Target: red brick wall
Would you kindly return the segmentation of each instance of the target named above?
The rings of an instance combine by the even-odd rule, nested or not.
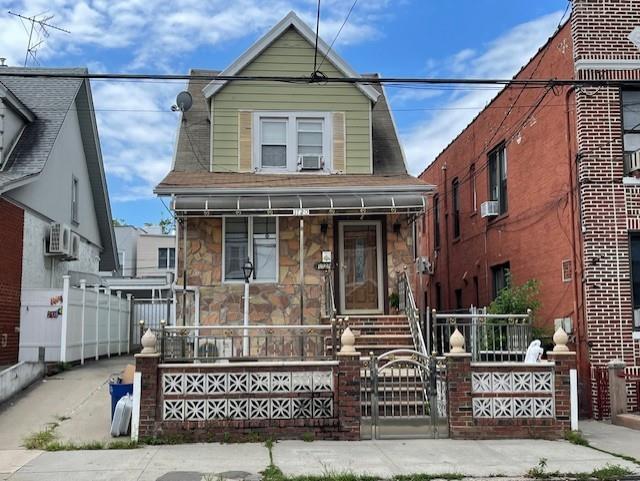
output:
[[[523,364],[509,366],[490,363],[471,364],[471,355],[447,355],[447,367],[449,432],[451,439],[497,439],[530,438],[558,439],[563,437],[565,431],[570,429],[570,396],[569,373],[570,369],[575,369],[575,353],[556,355],[549,353],[549,359],[556,362],[551,367],[539,366],[534,367]],[[526,373],[552,373],[553,377],[552,393],[546,392],[525,392],[507,388],[498,393],[495,388],[485,392],[474,392],[472,386],[472,377],[473,373],[499,373],[503,374],[511,372]],[[490,400],[494,398],[510,398],[525,399],[548,398],[553,396],[553,407],[550,415],[521,417],[516,415],[514,406],[509,416],[497,415],[487,417],[476,415],[473,405],[475,399]]]
[[[0,365],[16,363],[18,356],[20,313],[20,305],[23,243],[23,228],[24,214],[22,209],[0,198],[0,260]]]
[[[463,306],[467,308],[472,304],[483,306],[491,303],[493,286],[491,267],[509,261],[513,281],[518,284],[534,278],[540,281],[542,305],[536,321],[551,332],[554,318],[572,316],[575,322],[573,283],[562,281],[562,260],[572,260],[571,239],[569,169],[565,89],[560,88],[547,93],[539,107],[529,115],[545,90],[508,87],[438,156],[420,177],[437,186],[440,200],[440,228],[441,248],[435,253],[433,241],[433,213],[429,204],[426,233],[422,238],[421,252],[435,261],[436,268],[427,288],[431,307],[436,307],[435,283],[442,285],[442,309],[455,309],[455,289],[461,289]],[[520,79],[557,77],[572,78],[573,70],[570,28],[567,23],[516,77]],[[502,142],[506,143],[508,191],[508,214],[489,221],[480,217],[480,204],[489,199],[488,153]],[[451,184],[454,177],[460,180],[461,237],[453,241]],[[468,179],[472,162],[475,166],[477,211],[473,211],[471,201],[472,182]],[[478,300],[476,296],[474,276],[478,282]],[[569,109],[574,109],[571,97]]]
[[[581,154],[579,165],[580,191],[583,219],[584,293],[591,363],[595,366],[602,366],[614,358],[623,359],[630,365],[638,365],[640,354],[638,342],[632,340],[633,318],[630,275],[629,232],[640,230],[640,187],[623,186],[623,153],[620,91],[618,87],[582,88],[576,97],[578,147]],[[640,79],[640,50],[628,38],[633,29],[640,26],[640,0],[605,0],[597,2],[586,0],[573,0],[572,28],[577,77],[583,79],[606,79],[617,80]],[[583,63],[597,61],[598,65]]]
[[[257,436],[263,439],[293,439],[310,436],[314,439],[360,440],[360,356],[340,356],[338,365],[333,367],[333,388],[331,392],[314,393],[315,397],[329,398],[333,399],[333,415],[326,417],[310,417],[290,419],[217,419],[196,421],[192,420],[163,420],[163,400],[183,399],[195,400],[204,399],[203,395],[185,394],[162,394],[162,373],[187,373],[191,374],[232,372],[237,373],[274,372],[327,371],[327,366],[297,366],[293,365],[275,366],[235,366],[231,369],[186,365],[182,367],[164,367],[159,365],[159,357],[137,355],[136,360],[136,370],[142,373],[139,436],[167,438],[177,437],[184,441],[240,441],[253,439]],[[205,399],[294,398],[311,396],[311,392],[253,393],[244,393],[208,394]]]

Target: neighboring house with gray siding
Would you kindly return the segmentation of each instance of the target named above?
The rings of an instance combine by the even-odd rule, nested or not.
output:
[[[12,292],[30,288],[61,288],[64,274],[75,272],[94,279],[100,271],[119,272],[119,267],[107,188],[89,81],[79,78],[20,77],[27,72],[83,74],[87,69],[33,69],[0,67],[0,155],[0,214],[12,213],[10,228],[22,230],[22,246],[10,255],[21,259],[20,272],[11,279]],[[19,309],[19,296],[12,301],[12,310]],[[7,325],[8,334],[14,338],[18,335]]]

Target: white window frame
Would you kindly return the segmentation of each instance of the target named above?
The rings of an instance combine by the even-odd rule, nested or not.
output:
[[[247,226],[248,240],[248,256],[252,263],[254,262],[253,235],[254,231],[253,222],[253,218],[266,217],[270,216],[223,216],[222,229],[222,282],[230,284],[244,284],[244,279],[226,279],[226,219],[231,217],[235,218],[239,217],[248,219]],[[253,279],[253,276],[249,280],[250,283],[261,284],[274,284],[279,282],[279,217],[275,217],[276,224],[275,228],[276,250],[276,260],[275,279]]]
[[[159,270],[166,269],[175,269],[176,262],[177,260],[176,255],[176,251],[175,247],[158,247],[158,261],[156,265],[157,265]],[[167,252],[166,261],[165,266],[160,266],[160,251],[162,250],[166,250]],[[170,251],[173,250],[174,254],[173,258],[174,260],[174,264],[173,266],[169,265],[171,264],[170,259],[171,261]]]
[[[269,173],[286,173],[299,172],[298,168],[297,121],[307,119],[312,120],[323,119],[323,140],[322,144],[324,165],[320,170],[301,171],[301,173],[330,173],[332,169],[332,141],[333,133],[332,116],[330,112],[301,111],[290,112],[278,111],[258,111],[253,113],[253,167],[256,172]],[[261,136],[261,119],[287,119],[287,163],[286,168],[262,167],[261,160],[262,149]]]

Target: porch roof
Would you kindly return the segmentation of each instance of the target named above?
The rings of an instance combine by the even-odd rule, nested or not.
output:
[[[362,215],[395,213],[418,214],[423,212],[425,207],[425,196],[420,193],[400,193],[396,194],[369,192],[363,192],[359,194],[329,194],[317,193],[293,195],[231,195],[185,196],[174,197],[172,206],[178,215],[185,216],[260,215],[293,216],[326,215],[342,214],[347,215]]]

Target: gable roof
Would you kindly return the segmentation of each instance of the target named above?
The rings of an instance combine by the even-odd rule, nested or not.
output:
[[[228,67],[219,74],[223,76],[229,76],[237,74],[254,60],[289,28],[293,28],[306,40],[315,47],[316,33],[291,10],[285,17],[246,51]],[[318,36],[318,52],[347,77],[356,78],[361,76]],[[203,91],[206,98],[213,96],[227,84],[228,80],[214,80],[204,87]],[[372,85],[356,83],[356,87],[374,103],[380,94]]]
[[[106,271],[118,270],[119,264],[115,239],[111,218],[111,211],[90,86],[89,81],[81,78],[49,77],[29,77],[9,76],[13,72],[17,73],[27,71],[32,72],[70,74],[87,74],[86,68],[57,69],[44,69],[0,67],[0,83],[14,94],[34,115],[34,119],[25,128],[7,161],[6,167],[0,173],[0,194],[36,180],[44,168],[68,113],[77,102],[77,112],[94,204],[94,208],[103,248],[100,260],[100,270]]]

